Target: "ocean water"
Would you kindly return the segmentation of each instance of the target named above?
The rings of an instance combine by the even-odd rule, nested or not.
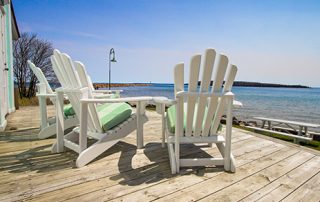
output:
[[[235,95],[235,99],[243,103],[243,107],[234,110],[234,115],[241,120],[253,120],[252,118],[256,116],[260,116],[274,118],[320,124],[320,88],[272,88],[250,87],[233,87],[233,92]],[[144,86],[128,87],[114,88],[117,89],[124,89],[122,96],[128,97],[129,96],[163,96],[171,98],[174,98],[174,91],[173,84],[153,84],[150,86]]]

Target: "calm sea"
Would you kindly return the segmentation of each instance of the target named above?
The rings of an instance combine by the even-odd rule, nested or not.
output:
[[[320,124],[320,88],[299,89],[293,88],[272,88],[250,87],[232,87],[237,100],[243,103],[243,108],[235,110],[235,115],[238,119],[245,120],[252,120],[252,117],[256,116],[260,116],[306,122]],[[170,98],[174,98],[173,89],[173,84],[152,84],[151,86],[129,87],[119,88],[125,91],[121,94],[126,97],[131,96],[165,96]]]

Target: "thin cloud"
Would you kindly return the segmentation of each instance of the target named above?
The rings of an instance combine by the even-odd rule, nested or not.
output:
[[[96,39],[102,40],[100,39],[104,39],[106,38],[102,37],[99,35],[91,33],[79,31],[67,31],[64,33],[73,35],[83,37],[89,38]]]
[[[23,22],[19,22],[19,28],[21,32],[34,32],[34,30],[33,30],[31,25],[27,23]]]

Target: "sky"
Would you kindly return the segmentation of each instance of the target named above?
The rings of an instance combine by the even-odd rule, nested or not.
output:
[[[83,62],[94,82],[108,82],[108,60],[110,48],[114,48],[117,62],[112,64],[112,82],[126,83],[131,82],[173,83],[173,69],[176,63],[184,62],[187,68],[192,55],[199,53],[203,54],[206,48],[214,48],[217,52],[228,56],[230,63],[237,65],[238,71],[236,80],[288,84],[297,84],[320,87],[320,1],[302,0],[298,1],[288,0],[257,0],[253,1],[241,0],[179,0],[89,0],[13,0],[15,12],[20,32],[29,32],[36,33],[38,37],[50,41],[54,47],[70,55],[73,59]]]

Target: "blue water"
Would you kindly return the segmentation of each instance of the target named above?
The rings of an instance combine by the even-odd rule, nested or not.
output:
[[[243,102],[243,108],[239,109],[235,109],[234,115],[241,120],[252,120],[252,117],[256,116],[260,116],[276,118],[320,124],[320,88],[297,89],[295,88],[272,88],[250,87],[233,87],[233,92],[237,101]],[[151,86],[131,87],[122,87],[117,89],[122,89],[125,91],[121,94],[126,97],[131,96],[163,96],[173,98],[174,96],[173,84],[152,84]]]

